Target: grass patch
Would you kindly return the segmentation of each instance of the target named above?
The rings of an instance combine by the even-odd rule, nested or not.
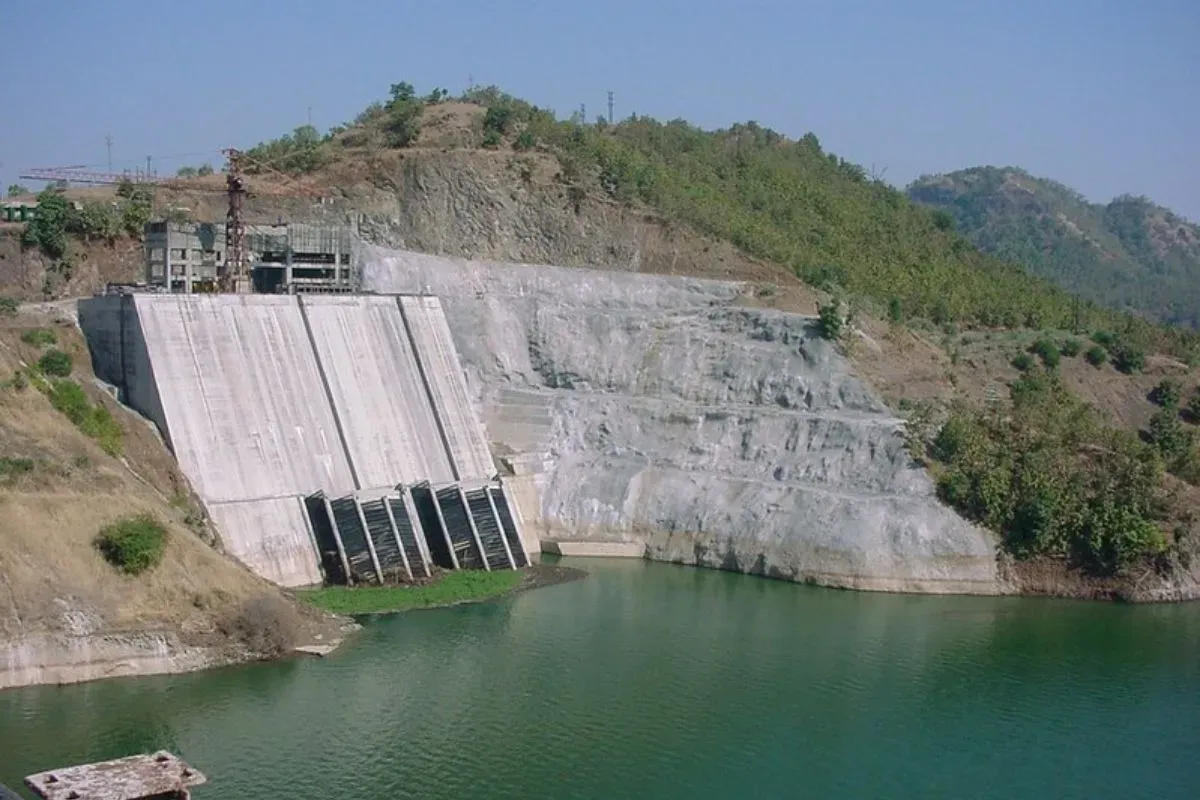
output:
[[[57,344],[57,339],[56,335],[53,331],[43,328],[35,328],[25,331],[20,337],[22,342],[34,347],[45,347]]]
[[[66,377],[71,374],[73,365],[70,356],[61,350],[51,349],[45,352],[38,361],[38,367],[44,375],[56,377]]]
[[[12,457],[2,456],[0,459],[0,479],[14,479],[18,477],[32,473],[37,466],[33,459],[22,457]]]
[[[396,612],[419,608],[427,608],[481,600],[501,594],[517,586],[524,576],[523,572],[512,570],[490,572],[479,570],[451,571],[435,583],[424,586],[372,586],[356,588],[337,586],[296,592],[299,598],[315,606],[335,613],[349,615]]]
[[[160,563],[164,553],[167,531],[163,524],[150,514],[124,518],[102,528],[95,540],[95,545],[107,561],[122,572],[134,575],[140,574]]]
[[[122,431],[120,425],[105,407],[91,403],[83,389],[77,384],[69,380],[59,380],[52,385],[48,393],[52,405],[70,419],[83,434],[96,441],[107,454],[115,457],[120,455],[123,450]]]

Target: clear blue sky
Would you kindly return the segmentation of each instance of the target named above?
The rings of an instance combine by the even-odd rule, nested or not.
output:
[[[716,127],[751,119],[795,137],[812,130],[827,148],[902,185],[919,175],[982,164],[1015,165],[1073,186],[1095,201],[1125,192],[1142,194],[1200,221],[1200,0],[1011,0],[1004,2],[849,0],[818,2],[692,0],[579,2],[452,0],[425,3],[343,0],[337,2],[80,0],[72,3],[8,3],[0,18],[0,185],[8,185],[25,166],[107,165],[105,135],[111,134],[114,167],[136,166],[152,155],[160,172],[206,159],[219,164],[219,147],[253,145],[311,120],[322,130],[348,119],[403,79],[424,90],[490,83],[565,115],[585,102],[589,118],[604,110],[607,89],[615,91],[618,118],[633,112]]]

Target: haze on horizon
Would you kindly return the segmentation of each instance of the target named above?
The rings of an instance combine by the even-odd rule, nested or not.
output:
[[[85,7],[28,4],[5,15],[0,69],[0,187],[14,182],[23,168],[76,165],[107,169],[106,135],[111,135],[113,169],[145,167],[147,155],[161,174],[187,164],[220,163],[222,146],[248,147],[311,121],[321,131],[347,121],[401,80],[422,91],[491,84],[566,116],[585,102],[589,120],[606,111],[606,91],[614,90],[617,118],[637,112],[662,119],[681,118],[710,129],[750,119],[796,138],[812,130],[826,148],[901,186],[921,175],[980,165],[1015,166],[1071,186],[1098,203],[1123,193],[1140,194],[1200,222],[1200,46],[1200,4],[1186,0],[1160,0],[1142,5],[1080,0],[1022,1],[979,7],[939,0],[901,4],[880,0],[796,3],[766,0],[583,4],[530,1],[503,5],[474,0],[389,7],[361,0],[303,8],[276,0],[249,3],[220,0],[202,6],[115,0]]]

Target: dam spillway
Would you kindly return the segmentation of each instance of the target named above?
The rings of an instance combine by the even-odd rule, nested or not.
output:
[[[122,400],[155,423],[208,510],[228,552],[260,575],[285,587],[319,584],[331,562],[328,549],[314,530],[311,496],[329,497],[362,521],[345,535],[363,547],[351,553],[337,536],[337,562],[366,564],[355,572],[383,580],[385,572],[376,545],[412,578],[428,571],[428,563],[411,564],[407,554],[424,550],[403,540],[402,525],[391,515],[374,514],[381,497],[406,495],[403,487],[425,483],[460,491],[499,491],[481,423],[470,401],[457,355],[438,298],[371,295],[220,295],[127,293],[80,300],[77,310],[97,376],[118,388]],[[468,518],[472,526],[492,529],[501,519],[498,510],[485,519]],[[500,561],[483,559],[483,567],[501,566]]]

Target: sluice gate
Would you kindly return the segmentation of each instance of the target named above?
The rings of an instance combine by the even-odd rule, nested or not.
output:
[[[391,584],[417,581],[431,576],[435,567],[446,569],[513,569],[529,565],[522,538],[511,512],[506,489],[500,481],[467,484],[456,482],[434,486],[427,482],[398,487],[388,492],[358,492],[332,499],[319,490],[304,501],[327,582]]]

